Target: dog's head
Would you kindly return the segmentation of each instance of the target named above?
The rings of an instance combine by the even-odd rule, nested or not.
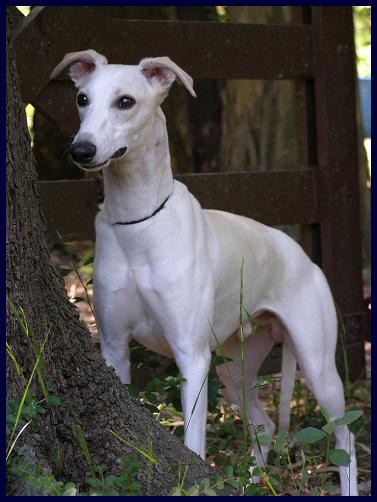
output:
[[[80,129],[73,141],[70,151],[71,157],[81,168],[89,170],[98,170],[109,165],[111,160],[123,157],[133,151],[137,153],[148,141],[158,108],[167,95],[174,80],[178,79],[194,97],[193,82],[191,77],[167,57],[147,58],[140,61],[139,65],[109,65],[105,57],[93,50],[86,50],[67,54],[52,72],[50,79],[57,77],[64,69],[68,68],[68,73],[78,90],[76,100],[81,122]]]

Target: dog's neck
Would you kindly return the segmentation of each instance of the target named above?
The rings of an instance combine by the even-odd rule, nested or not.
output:
[[[158,109],[142,149],[135,151],[130,150],[122,160],[114,161],[103,171],[105,199],[104,204],[107,218],[110,224],[117,222],[131,222],[140,220],[152,215],[171,193],[173,189],[173,178],[170,163],[170,157],[165,119],[162,111]]]

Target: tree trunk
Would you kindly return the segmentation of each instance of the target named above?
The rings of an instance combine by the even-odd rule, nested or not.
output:
[[[43,351],[43,363],[40,367],[48,392],[59,396],[62,402],[61,406],[49,407],[47,414],[37,416],[19,438],[13,455],[25,454],[28,459],[57,475],[57,469],[63,481],[74,481],[83,486],[89,469],[73,428],[79,424],[84,432],[91,456],[95,464],[106,464],[109,473],[121,473],[120,459],[136,453],[134,449],[117,440],[108,430],[113,430],[127,441],[147,452],[150,444],[158,464],[154,465],[141,457],[142,465],[137,476],[143,494],[164,495],[179,482],[178,468],[188,466],[186,478],[188,487],[203,478],[213,476],[213,470],[196,455],[184,447],[180,441],[157,423],[151,414],[129,395],[126,386],[122,385],[111,369],[106,367],[99,353],[91,343],[88,329],[80,322],[77,310],[68,300],[62,279],[50,262],[46,240],[46,230],[40,206],[37,178],[23,109],[20,98],[12,35],[18,18],[13,7],[8,7],[7,18],[7,267],[6,297],[17,307],[23,309],[29,330],[40,348],[48,331],[49,335]],[[29,342],[12,312],[7,308],[7,341],[27,380],[36,360]],[[12,361],[7,359],[7,399],[13,399],[21,396],[24,385]],[[11,494],[30,494],[26,486],[16,485],[9,480],[8,489]],[[35,382],[33,392],[39,397],[43,397]]]

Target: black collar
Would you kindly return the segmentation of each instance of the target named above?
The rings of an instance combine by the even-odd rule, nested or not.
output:
[[[152,214],[141,219],[137,220],[122,222],[116,222],[112,224],[112,226],[119,225],[131,225],[139,223],[147,220],[155,215],[162,209],[163,209],[170,196],[170,194],[163,202]]]

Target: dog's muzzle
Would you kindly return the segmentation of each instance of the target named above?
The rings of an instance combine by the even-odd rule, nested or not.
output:
[[[96,146],[90,142],[86,142],[82,141],[82,142],[73,143],[70,148],[70,154],[74,162],[87,169],[92,169],[97,168],[106,164],[111,160],[120,158],[127,152],[127,147],[123,147],[119,149],[107,160],[99,164],[93,165],[90,164],[94,158],[96,154]]]

